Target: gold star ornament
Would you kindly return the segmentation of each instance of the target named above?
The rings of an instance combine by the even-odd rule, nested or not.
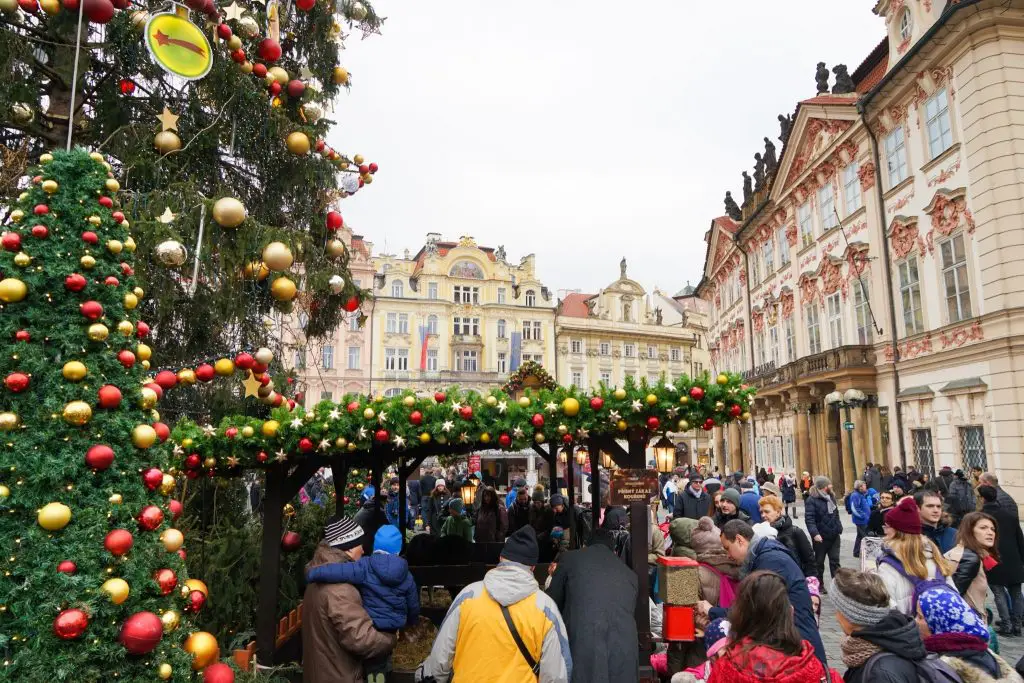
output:
[[[254,397],[258,398],[258,389],[262,386],[260,381],[254,377],[254,373],[250,370],[246,379],[242,382],[245,392],[245,398]]]
[[[166,131],[170,130],[177,131],[177,124],[179,117],[178,115],[174,114],[165,106],[161,114],[156,117],[160,122],[162,127],[161,130]]]

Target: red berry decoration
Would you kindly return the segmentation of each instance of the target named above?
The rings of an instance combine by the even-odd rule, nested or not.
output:
[[[87,281],[85,277],[77,273],[73,273],[65,277],[65,287],[68,291],[75,292],[80,292],[86,287]]]
[[[704,389],[699,386],[695,386],[691,388],[689,393],[691,398],[698,401],[703,399],[705,395]]]
[[[135,365],[136,357],[134,353],[128,350],[123,350],[117,353],[117,358],[119,362],[124,368],[129,369]]]
[[[715,426],[715,422],[713,418],[707,418],[703,425],[703,429],[707,431],[712,430]]]
[[[137,612],[129,617],[124,623],[119,635],[119,640],[128,652],[135,655],[142,655],[153,651],[159,643],[163,633],[163,625],[159,617],[151,612]]]
[[[378,171],[379,167],[378,164],[374,163],[370,163],[368,169],[370,174],[374,174]]]
[[[243,352],[238,354],[235,359],[235,365],[242,369],[247,370],[252,369],[255,362],[255,360],[251,354]]]
[[[66,560],[59,563],[57,569],[58,572],[68,574],[74,574],[77,570],[77,566],[75,562],[68,560]]]
[[[246,52],[242,49],[238,49],[230,52],[230,56],[233,61],[240,64],[246,61]]]
[[[18,341],[27,343],[31,340],[31,336],[29,332],[25,330],[20,330],[15,333],[15,340]]]
[[[282,52],[280,44],[272,38],[266,38],[259,43],[257,53],[261,59],[268,62],[274,62],[281,58]]]
[[[173,371],[165,370],[158,373],[157,374],[154,380],[159,386],[166,390],[173,388],[177,383],[177,377]]]
[[[423,420],[423,414],[419,411],[414,411],[410,414],[409,419],[410,423],[417,426],[421,425]]]
[[[0,244],[5,250],[15,252],[20,251],[22,242],[20,234],[13,232],[7,232],[0,239]]]
[[[230,439],[237,437],[238,433],[238,429],[234,427],[230,427],[225,430],[225,436]]]
[[[98,201],[100,205],[106,208],[112,208],[113,204],[113,200],[107,196],[101,196]]]
[[[742,412],[741,406],[737,404],[730,405],[729,412],[730,416],[736,418],[740,416]]]
[[[446,394],[443,392],[436,392],[434,395],[435,403],[442,403],[446,401]]]
[[[144,484],[148,490],[154,491],[162,485],[163,477],[163,473],[158,467],[150,467],[143,471],[142,475]]]
[[[468,420],[473,417],[473,410],[471,406],[465,405],[460,408],[460,415],[463,419]]]
[[[353,413],[359,409],[359,402],[355,401],[352,401],[347,404],[346,408],[349,413]]]
[[[107,533],[104,542],[104,546],[107,551],[116,556],[123,556],[132,548],[134,540],[131,532],[124,529],[115,529]]]
[[[301,80],[293,79],[287,83],[287,93],[289,97],[296,98],[301,97],[305,89],[305,85]]]
[[[566,434],[562,436],[563,443],[568,445],[572,443],[573,439],[573,438],[571,434]]]
[[[104,280],[104,284],[107,286],[112,286],[116,287],[120,284],[118,279],[113,276],[107,276]]]
[[[83,241],[89,244],[97,244],[99,239],[96,233],[91,231],[86,231],[82,233],[81,237]]]
[[[124,213],[120,211],[116,211],[111,214],[113,220],[118,223],[124,222],[125,218]]]
[[[122,274],[126,276],[130,276],[134,274],[134,271],[130,264],[125,262],[121,262],[120,266],[121,268]]]
[[[137,338],[142,339],[146,338],[150,332],[150,328],[147,323],[143,321],[139,321],[136,326],[136,334]]]
[[[224,40],[228,40],[232,35],[232,30],[228,24],[224,23],[220,23],[217,27],[217,32],[220,39]]]
[[[589,404],[591,409],[595,411],[599,411],[603,408],[604,404],[603,398],[599,397],[591,397]]]
[[[185,458],[184,465],[185,469],[195,469],[199,467],[201,461],[200,456],[196,453],[192,453]]]
[[[215,373],[213,366],[204,363],[198,366],[195,371],[197,379],[204,382],[208,382],[213,380]]]
[[[648,429],[653,430],[657,430],[660,426],[660,422],[659,418],[653,416],[648,418],[647,425]]]
[[[88,625],[88,617],[85,612],[79,609],[68,609],[61,612],[55,619],[52,626],[54,634],[58,637],[64,640],[73,640],[81,637],[84,633]]]
[[[102,305],[95,301],[85,301],[80,306],[80,311],[83,316],[90,320],[96,320],[103,316],[103,309]]]
[[[260,79],[264,79],[267,74],[267,67],[263,64],[257,63],[253,65],[253,75]]]
[[[536,412],[531,418],[531,423],[533,427],[538,429],[544,426],[544,418],[542,414]]]
[[[205,603],[206,597],[204,593],[198,590],[195,590],[190,592],[188,596],[186,610],[193,613],[197,613],[201,610]]]
[[[39,224],[36,225],[31,228],[31,234],[38,239],[43,239],[47,238],[48,234],[48,229],[46,226]]]
[[[377,431],[376,430],[374,437],[377,442],[382,443],[386,443],[389,438],[389,434],[387,430],[382,429]]]
[[[313,441],[306,437],[303,437],[299,442],[298,446],[300,450],[304,453],[308,453],[314,450],[314,446]]]
[[[297,550],[301,547],[301,537],[297,532],[288,531],[283,534],[281,542],[282,549],[286,552],[293,552]]]
[[[348,312],[352,312],[356,311],[359,307],[359,300],[357,296],[352,296],[346,300],[343,306],[344,310]]]
[[[168,568],[164,568],[156,571],[154,577],[160,589],[161,595],[169,595],[177,585],[178,582],[176,574],[174,571]]]
[[[260,451],[256,457],[257,461],[261,463],[265,463],[269,458],[268,454],[264,451]]]
[[[358,170],[361,175],[368,174],[369,172],[369,168],[367,165],[363,164],[358,167]]]
[[[203,683],[234,683],[235,679],[234,673],[230,666],[222,662],[216,662],[206,667],[203,671]]]
[[[34,206],[33,211],[35,215],[46,215],[50,212],[48,206],[41,204]]]
[[[100,408],[111,409],[117,408],[120,404],[122,399],[122,393],[115,385],[103,385],[98,391],[98,404]]]
[[[183,506],[181,502],[172,498],[168,503],[168,507],[170,512],[171,512],[172,520],[177,520],[181,515],[183,511]]]
[[[29,376],[23,373],[15,372],[7,376],[4,381],[4,384],[7,389],[15,393],[19,393],[28,388],[30,381]]]
[[[326,228],[331,231],[336,231],[342,228],[343,224],[343,217],[338,211],[331,211],[327,213],[326,222]]]
[[[147,505],[141,511],[138,518],[140,528],[146,531],[154,531],[162,524],[164,517],[163,511],[158,507],[154,505]]]
[[[112,448],[106,445],[98,444],[90,447],[86,452],[85,459],[86,465],[95,470],[104,470],[109,468],[113,463],[115,458],[115,454]]]
[[[510,436],[506,433],[502,433],[498,439],[499,446],[503,448],[507,448],[511,446],[512,440]]]

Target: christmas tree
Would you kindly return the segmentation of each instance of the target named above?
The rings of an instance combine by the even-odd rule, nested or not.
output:
[[[0,265],[0,433],[0,679],[18,682],[191,680],[195,669],[208,667],[218,656],[216,639],[189,626],[187,613],[200,611],[208,595],[204,583],[186,578],[182,533],[173,527],[182,508],[172,497],[176,479],[166,473],[168,429],[155,410],[157,395],[137,358],[146,358],[148,325],[140,319],[138,304],[145,296],[132,273],[135,247],[116,196],[119,186],[102,155],[80,151],[43,155],[3,234]],[[222,677],[224,665],[213,665]]]
[[[186,6],[143,0],[71,0],[0,0],[0,67],[8,78],[0,92],[0,203],[21,191],[13,182],[19,163],[28,163],[69,140],[105,154],[124,184],[123,207],[139,246],[138,278],[151,295],[140,305],[153,330],[152,342],[164,366],[176,369],[262,347],[275,348],[274,313],[305,312],[305,338],[324,337],[348,315],[357,315],[363,294],[349,278],[345,245],[333,234],[344,222],[337,203],[373,180],[376,164],[325,145],[333,104],[352,80],[339,55],[348,32],[378,33],[382,21],[368,3],[355,0],[235,1],[220,7],[211,0],[188,0]],[[236,387],[195,386],[174,392],[163,406],[166,415],[216,421],[221,415],[241,412]]]

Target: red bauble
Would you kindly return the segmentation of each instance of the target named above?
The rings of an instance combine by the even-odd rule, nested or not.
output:
[[[122,399],[122,393],[115,385],[103,385],[98,391],[98,404],[100,408],[111,409],[117,408],[120,404]]]
[[[168,568],[158,570],[154,573],[154,577],[160,589],[161,595],[169,595],[177,585],[177,577],[175,572]]]
[[[144,387],[152,390],[157,396],[157,401],[162,400],[164,393],[163,388],[159,385],[150,381],[149,383],[144,384]]]
[[[9,232],[4,234],[0,240],[0,244],[5,250],[15,252],[20,251],[22,242],[21,237],[17,232]]]
[[[104,546],[107,551],[116,556],[123,556],[131,549],[134,541],[132,533],[124,529],[115,529],[107,533],[104,542]]]
[[[201,610],[205,603],[206,597],[204,593],[198,590],[194,590],[189,593],[187,601],[186,610],[193,613],[197,613]]]
[[[437,392],[433,395],[436,403],[441,403],[445,402],[446,398],[446,394],[443,392]]]
[[[729,415],[735,418],[740,416],[742,412],[741,406],[737,404],[734,404],[729,407]]]
[[[512,440],[510,436],[506,433],[502,433],[498,439],[499,446],[503,448],[507,448],[511,446]]]
[[[191,453],[185,458],[184,465],[185,469],[195,469],[199,467],[201,460],[199,455],[195,453]]]
[[[414,411],[410,414],[409,419],[410,423],[417,426],[422,424],[423,416],[420,411]]]
[[[297,532],[288,531],[283,534],[281,542],[282,549],[286,552],[293,552],[297,550],[301,547],[301,537]]]
[[[651,416],[647,420],[647,425],[648,429],[653,430],[657,430],[660,426],[660,422],[659,418]]]
[[[103,308],[101,304],[95,301],[85,301],[80,306],[80,311],[83,316],[90,320],[96,320],[103,316]]]
[[[172,498],[168,503],[168,507],[172,517],[172,520],[177,520],[181,515],[183,511],[183,506],[181,502]]]
[[[595,411],[599,411],[603,408],[604,404],[603,398],[599,397],[591,397],[589,404],[591,409]]]
[[[282,54],[282,50],[280,44],[272,38],[266,38],[259,43],[257,51],[260,58],[268,62],[273,62],[279,60]]]
[[[61,612],[55,619],[52,627],[55,635],[64,640],[73,640],[78,638],[84,634],[89,622],[88,617],[85,612],[79,609],[68,609]]]
[[[471,406],[467,405],[461,407],[459,412],[461,417],[466,420],[472,419],[473,415],[473,410]]]
[[[691,398],[698,401],[703,399],[705,394],[703,388],[699,386],[695,386],[691,388],[689,393]]]
[[[707,418],[703,425],[703,429],[707,431],[712,430],[715,426],[715,422],[713,418]]]
[[[31,232],[34,238],[41,239],[45,239],[48,235],[48,228],[43,225],[39,224],[32,227]]]
[[[159,617],[151,612],[137,612],[129,617],[124,623],[118,639],[128,652],[135,655],[146,654],[154,650],[160,641],[163,633],[163,625]]]
[[[140,512],[138,518],[139,526],[142,530],[149,531],[154,531],[162,524],[164,517],[163,511],[158,507],[154,505],[147,505]]]
[[[32,339],[30,333],[26,330],[20,330],[15,333],[15,340],[22,342],[28,342]]]
[[[21,9],[26,12],[33,14],[37,13],[39,8],[37,0],[18,0],[18,4]]]
[[[187,479],[193,480],[197,478],[199,474],[198,470],[193,469],[185,471],[185,475]]]
[[[177,552],[178,556],[180,557],[183,562],[187,559],[187,555],[186,551],[182,548],[178,548],[180,549]]]
[[[234,683],[235,677],[233,670],[226,664],[222,662],[216,662],[206,667],[203,671],[203,683]]]
[[[124,214],[120,211],[114,211],[111,216],[114,221],[118,223],[124,222],[125,218]]]
[[[377,442],[382,443],[386,443],[389,438],[389,434],[387,430],[381,429],[376,431],[374,437]]]
[[[337,231],[343,227],[343,217],[338,211],[331,211],[327,213],[326,222],[326,226],[329,231]]]
[[[353,312],[357,310],[360,305],[359,300],[357,296],[352,296],[348,299],[347,299],[343,305],[344,310],[348,312]]]
[[[204,363],[198,366],[195,370],[196,377],[200,381],[207,382],[212,381],[215,376],[215,371],[213,366]]]
[[[310,11],[315,5],[315,0],[296,0],[296,7],[303,11]]]
[[[42,204],[38,204],[33,209],[33,213],[36,215],[46,215],[50,212],[48,206]]]
[[[571,434],[566,434],[562,436],[563,443],[567,445],[572,443],[573,439],[573,438]]]
[[[23,373],[15,372],[7,376],[4,381],[5,387],[9,390],[15,393],[19,393],[28,388],[30,381],[29,376]]]
[[[86,287],[87,281],[85,277],[77,273],[72,273],[65,277],[65,287],[68,291],[75,292],[80,292]]]
[[[343,502],[346,506],[347,505],[350,503],[350,499],[349,496],[343,496]]]
[[[242,49],[238,49],[230,52],[230,56],[233,61],[239,64],[246,62],[246,52]]]
[[[542,414],[536,412],[531,418],[531,423],[534,428],[540,428],[544,426],[544,418]]]
[[[290,98],[300,98],[305,89],[305,85],[301,80],[293,79],[288,82],[286,91]]]
[[[251,354],[243,352],[238,354],[235,359],[235,365],[244,370],[252,369],[255,362],[255,360]]]
[[[238,429],[234,427],[230,427],[225,430],[225,437],[233,439],[238,435]]]
[[[269,93],[273,96],[279,95],[282,89],[281,84],[275,81],[269,84],[268,89]]]
[[[250,369],[252,370],[254,374],[258,374],[265,373],[268,369],[268,365],[264,364],[254,361]]]
[[[177,377],[175,373],[168,370],[158,372],[154,380],[154,382],[166,390],[173,388],[177,383]]]
[[[91,22],[99,24],[106,24],[113,18],[115,11],[113,3],[109,0],[83,0],[84,4],[83,11]]]
[[[225,23],[220,23],[217,27],[217,32],[220,39],[224,40],[228,40],[232,35],[232,30],[230,26]]]
[[[104,280],[104,284],[107,286],[115,286],[113,287],[119,286],[120,282],[116,277],[112,276],[107,276]]]
[[[136,325],[136,334],[137,338],[142,339],[148,336],[150,329],[149,325],[143,321],[139,321]]]
[[[130,264],[126,262],[121,262],[120,267],[123,275],[130,276],[134,274],[134,271]]]
[[[123,367],[128,368],[133,367],[136,361],[136,357],[134,353],[128,350],[123,350],[117,353],[117,359]]]
[[[144,470],[142,474],[143,481],[146,488],[151,491],[155,491],[162,484],[163,478],[163,473],[158,467],[151,467]]]
[[[86,465],[95,470],[104,470],[109,468],[115,460],[115,454],[112,448],[106,445],[98,444],[90,447],[87,451],[85,457]]]
[[[253,65],[253,75],[260,79],[264,79],[267,74],[267,67],[263,64],[257,63]]]
[[[379,169],[379,168],[378,164],[374,163],[370,163],[368,169],[370,174],[375,174]]]
[[[59,563],[57,569],[58,572],[68,574],[74,574],[77,570],[77,566],[75,562],[68,560],[66,560]]]
[[[358,170],[361,175],[364,175],[369,173],[369,168],[367,165],[363,164],[358,167]]]
[[[315,447],[312,441],[308,437],[303,437],[299,442],[298,446],[300,450],[304,453],[308,453],[312,451]]]
[[[99,239],[96,233],[91,231],[86,231],[81,234],[82,240],[88,244],[97,244]]]
[[[99,204],[105,208],[112,208],[113,204],[113,200],[107,196],[101,196],[98,201]]]

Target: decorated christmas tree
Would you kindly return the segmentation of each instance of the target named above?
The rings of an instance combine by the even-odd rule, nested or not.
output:
[[[190,614],[201,610],[208,596],[205,584],[186,576],[182,533],[173,527],[182,508],[172,496],[177,482],[167,473],[169,431],[156,412],[157,392],[138,358],[146,358],[148,325],[140,318],[138,305],[145,297],[133,274],[135,245],[118,202],[119,185],[103,156],[79,151],[43,155],[3,232],[0,256],[0,437],[0,680],[23,682],[193,680],[194,669],[208,668],[211,680],[230,681],[230,671],[219,663],[216,639],[189,626]]]

